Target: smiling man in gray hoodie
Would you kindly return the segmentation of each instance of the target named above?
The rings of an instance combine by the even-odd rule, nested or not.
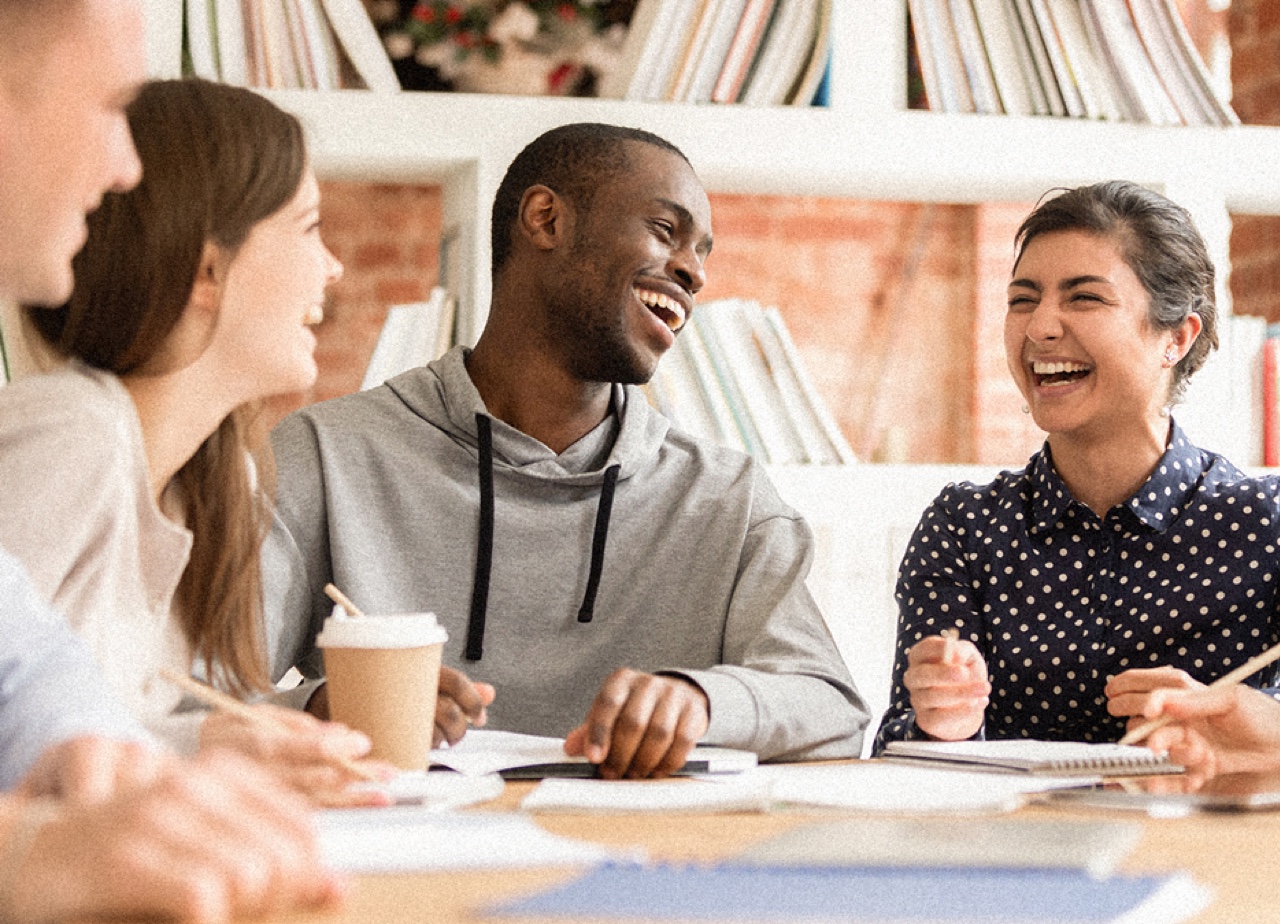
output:
[[[369,612],[434,611],[449,631],[437,718],[438,735],[455,742],[470,723],[564,738],[567,752],[586,755],[607,778],[661,776],[677,770],[698,741],[753,750],[763,759],[857,757],[868,715],[805,583],[812,557],[812,534],[800,516],[782,502],[760,466],[747,455],[689,438],[649,406],[640,390],[692,312],[712,243],[708,197],[684,155],[662,138],[637,130],[583,122],[546,132],[516,156],[496,194],[493,211],[493,298],[486,325],[474,349],[459,348],[378,388],[304,409],[284,421],[272,436],[278,465],[278,517],[266,552],[267,609],[275,670],[315,666],[314,636],[331,607],[322,590],[332,580]]]

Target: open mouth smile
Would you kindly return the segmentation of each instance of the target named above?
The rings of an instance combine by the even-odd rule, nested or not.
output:
[[[634,290],[639,300],[673,332],[679,331],[687,321],[687,312],[685,307],[678,301],[662,293],[637,287]]]
[[[1092,372],[1092,367],[1085,364],[1073,362],[1031,362],[1031,368],[1034,384],[1038,387],[1058,387],[1068,385],[1080,381]]]

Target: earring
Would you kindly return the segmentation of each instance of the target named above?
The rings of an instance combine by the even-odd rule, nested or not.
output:
[[[1160,411],[1160,416],[1163,418],[1168,418],[1171,414],[1171,410],[1169,406],[1163,406]]]
[[[1021,408],[1022,414],[1029,414],[1030,410],[1028,405],[1024,403]]]
[[[1169,347],[1164,354],[1164,363],[1165,367],[1172,367],[1177,361],[1175,348]]]

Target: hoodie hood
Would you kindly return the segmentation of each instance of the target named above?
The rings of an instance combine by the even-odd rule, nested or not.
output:
[[[607,469],[618,464],[620,483],[655,466],[669,426],[668,421],[650,407],[639,387],[613,384],[611,402],[613,412],[602,423],[559,455],[537,440],[498,419],[490,417],[494,469],[514,478],[582,486],[602,483]],[[479,455],[481,445],[476,415],[489,415],[464,365],[470,348],[459,345],[434,362],[391,379],[385,384],[412,412],[449,434],[453,440]]]

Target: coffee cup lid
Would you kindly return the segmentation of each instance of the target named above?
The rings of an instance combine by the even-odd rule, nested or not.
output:
[[[318,647],[327,648],[411,648],[444,643],[448,637],[446,630],[439,624],[434,613],[412,613],[350,617],[339,607],[335,605],[333,613],[325,622],[316,640]]]

